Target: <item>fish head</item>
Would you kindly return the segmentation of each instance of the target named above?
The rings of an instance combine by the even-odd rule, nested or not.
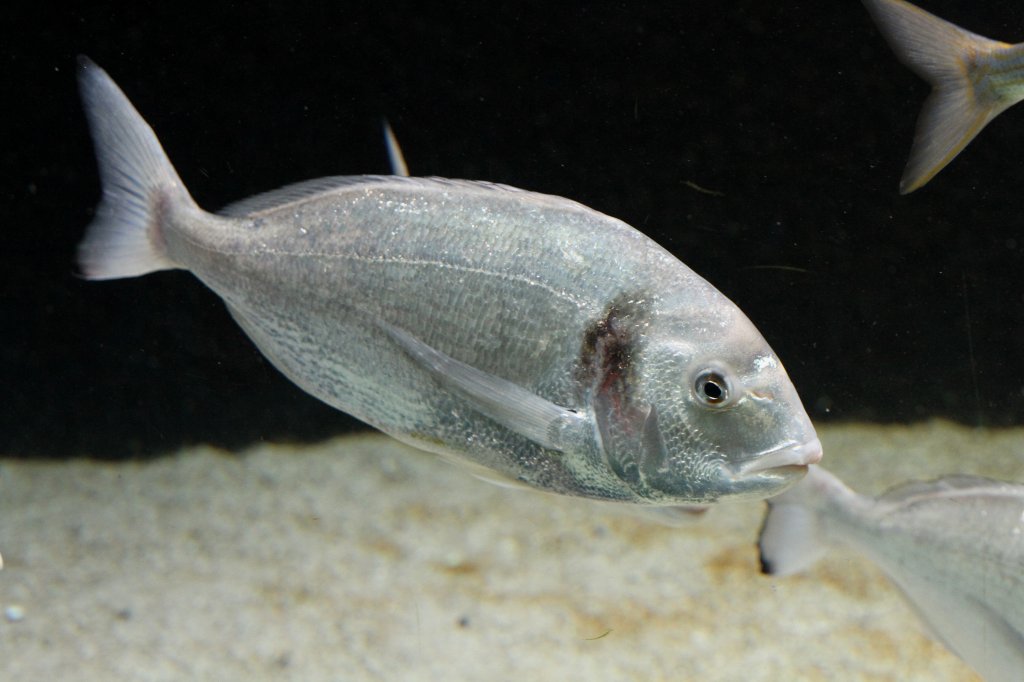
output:
[[[798,481],[823,454],[816,432],[783,365],[756,328],[737,307],[719,294],[714,306],[651,315],[635,319],[622,318],[617,337],[612,339],[612,358],[605,357],[603,374],[594,385],[592,402],[602,450],[611,469],[645,499],[661,504],[704,503],[727,499],[758,499],[773,496]]]

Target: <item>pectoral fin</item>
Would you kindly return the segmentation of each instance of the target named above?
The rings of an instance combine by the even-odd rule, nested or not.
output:
[[[996,601],[987,604],[958,585],[930,584],[927,580],[912,574],[901,566],[883,567],[890,578],[898,585],[912,607],[926,624],[931,634],[975,669],[986,680],[1018,680],[1024,663],[1024,633],[1007,618],[1013,609],[1010,605]]]
[[[636,459],[635,439],[628,438],[627,429],[623,429],[620,409],[603,391],[594,396],[595,419],[601,439],[601,447],[608,465],[616,476],[633,486],[639,483],[639,472]]]
[[[660,466],[667,460],[667,452],[658,421],[657,409],[651,405],[644,423],[642,446],[642,451],[640,459],[640,468],[645,474],[656,475]]]
[[[588,420],[581,414],[551,402],[507,380],[461,362],[435,349],[404,330],[382,322],[381,327],[404,349],[413,360],[430,372],[441,385],[459,394],[471,402],[476,410],[509,429],[548,449],[564,451],[584,441],[589,427]]]
[[[658,475],[658,469],[666,459],[666,448],[658,423],[657,412],[653,405],[625,403],[605,393],[599,393],[595,398],[595,415],[601,437],[603,450],[609,465],[618,476],[638,490]]]

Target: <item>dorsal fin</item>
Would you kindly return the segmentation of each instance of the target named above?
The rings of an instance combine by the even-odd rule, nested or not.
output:
[[[219,210],[217,214],[232,217],[239,217],[278,207],[337,189],[365,184],[377,184],[390,178],[386,176],[368,176],[328,176],[294,183],[231,203]]]
[[[388,121],[384,118],[383,125],[385,138],[392,174],[396,176],[409,177],[409,172],[405,159],[393,130]]]
[[[577,209],[586,208],[577,202],[558,196],[531,192],[503,184],[484,181],[462,180],[433,177],[412,177],[369,175],[354,176],[331,176],[295,183],[232,203],[222,208],[217,214],[228,217],[241,217],[267,210],[280,208],[286,205],[340,189],[361,186],[378,186],[403,187],[439,190],[444,189],[461,190],[472,190],[483,192],[530,194],[534,199],[549,205]]]
[[[882,502],[899,504],[934,496],[955,497],[961,495],[979,494],[992,495],[1014,495],[1024,497],[1024,486],[1007,482],[972,475],[956,474],[929,481],[915,481],[898,486],[886,492],[877,499]]]

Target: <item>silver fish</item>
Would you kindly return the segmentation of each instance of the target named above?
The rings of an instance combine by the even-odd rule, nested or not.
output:
[[[216,214],[204,212],[193,201],[149,128],[104,70],[82,58],[80,86],[99,161],[104,197],[79,251],[80,267],[91,280],[131,277],[162,269],[186,268],[222,297],[233,316],[275,367],[310,394],[413,446],[439,453],[474,468],[478,474],[561,494],[653,505],[704,504],[731,497],[762,498],[793,484],[822,453],[816,434],[783,367],[759,333],[735,305],[653,241],[623,223],[568,200],[483,182],[388,176],[331,177],[310,181],[242,201]]]
[[[913,482],[874,499],[857,494],[823,468],[813,465],[805,478],[783,494],[768,501],[769,510],[760,538],[762,566],[765,573],[785,576],[811,566],[832,543],[850,546],[876,563],[899,588],[940,641],[988,680],[1020,681],[1024,675],[1024,486],[971,476],[950,476],[931,482]]]
[[[900,194],[907,194],[921,187],[957,156],[990,121],[1011,106],[1024,99],[1024,43],[1009,44],[974,34],[902,0],[864,0],[864,4],[900,61],[932,85],[932,91],[920,113],[908,163],[900,183]]]

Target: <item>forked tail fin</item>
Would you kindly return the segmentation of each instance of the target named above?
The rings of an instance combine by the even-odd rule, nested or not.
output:
[[[993,118],[1021,98],[1001,90],[983,72],[994,64],[992,57],[1014,46],[974,34],[902,0],[864,0],[864,4],[900,61],[932,85],[933,90],[924,104],[918,119],[913,143],[907,165],[900,183],[900,194],[907,194],[923,186],[964,149],[967,145]]]
[[[101,177],[103,195],[94,219],[78,249],[78,261],[83,274],[90,279],[111,279],[136,276],[159,270],[179,267],[167,255],[161,231],[161,218],[170,207],[184,203],[195,208],[194,202],[182,183],[152,130],[105,71],[85,57],[79,57],[79,83],[84,109],[88,117]]]

